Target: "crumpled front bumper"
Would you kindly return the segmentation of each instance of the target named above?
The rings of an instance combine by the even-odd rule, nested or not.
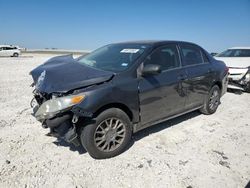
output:
[[[62,113],[61,112],[55,115],[51,118],[40,120],[41,123],[43,128],[50,128],[53,133],[57,133],[55,134],[57,138],[61,138],[67,142],[70,143],[74,144],[75,146],[79,146],[80,144],[76,128],[76,124],[78,120],[78,117],[74,115],[71,111],[67,111]],[[33,110],[33,114],[35,118],[37,118],[35,115],[36,111],[39,109],[39,105],[37,104],[33,106],[32,105]]]
[[[246,68],[239,68],[231,67],[229,68],[228,83],[228,88],[244,90],[244,89],[250,81],[250,67]]]

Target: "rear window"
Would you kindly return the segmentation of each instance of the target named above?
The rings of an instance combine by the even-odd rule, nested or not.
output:
[[[202,64],[203,62],[202,54],[201,53],[200,48],[197,47],[193,45],[186,44],[182,45],[184,44],[180,45],[182,54],[183,55],[184,63],[186,66],[191,65]]]
[[[203,59],[203,60],[205,63],[209,63],[209,60],[206,54],[202,51],[201,51]]]

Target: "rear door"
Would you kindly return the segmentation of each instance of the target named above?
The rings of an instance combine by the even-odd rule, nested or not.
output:
[[[214,69],[213,68],[205,54],[201,48],[195,45],[189,44],[180,44],[180,49],[183,61],[183,66],[185,67],[188,78],[185,82],[185,86],[187,87],[187,94],[186,109],[190,109],[201,106],[204,102],[205,97],[210,89],[213,78]]]
[[[144,67],[147,64],[157,64],[161,66],[162,72],[157,75],[151,75],[143,77],[139,80],[139,94],[141,122],[143,124],[151,123],[165,118],[174,114],[180,113],[184,111],[185,99],[186,99],[185,95],[183,91],[182,83],[186,76],[185,70],[181,68],[179,55],[176,44],[169,44],[158,48],[153,51],[152,54],[147,57],[143,64]]]

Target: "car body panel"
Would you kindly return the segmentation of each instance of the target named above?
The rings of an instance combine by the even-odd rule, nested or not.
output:
[[[122,78],[120,79],[118,75],[117,77],[112,78],[112,81],[105,83],[101,85],[94,85],[94,86],[82,89],[76,91],[76,93],[80,93],[84,92],[86,96],[86,100],[85,100],[81,103],[75,106],[75,108],[79,108],[84,111],[93,114],[104,107],[108,105],[108,106],[112,105],[113,106],[124,106],[130,110],[132,114],[132,121],[136,124],[139,120],[139,111],[138,88],[138,80],[136,79],[126,79]]]
[[[156,121],[156,120],[164,118],[164,117],[173,115],[173,114],[182,112],[185,108],[184,109],[186,99],[184,91],[183,92],[182,81],[177,78],[181,75],[185,74],[185,71],[181,68],[177,69],[162,72],[158,75],[152,76],[142,77],[139,82],[139,93],[141,120],[141,124],[145,124]]]
[[[220,60],[224,62],[225,62],[225,63],[229,68],[233,67],[232,68],[234,67],[239,68],[245,68],[250,66],[250,57],[215,57],[217,56],[213,57],[218,60]]]
[[[240,80],[248,71],[248,67],[250,67],[250,58],[244,57],[214,57],[218,60],[220,60],[226,63],[226,64],[229,68],[229,79],[231,79],[235,81]]]
[[[205,97],[208,93],[212,85],[213,81],[214,75],[212,67],[210,63],[207,63],[203,64],[186,67],[187,76],[187,80],[184,82],[187,89],[187,100],[185,106],[187,108],[191,108],[202,105],[204,102]]]
[[[86,66],[80,64],[75,61],[71,55],[63,56],[56,57],[51,59],[45,63],[39,66],[30,72],[34,80],[36,88],[38,91],[46,93],[58,92],[65,93],[71,90],[95,84],[104,82],[112,78],[113,73],[96,69]]]

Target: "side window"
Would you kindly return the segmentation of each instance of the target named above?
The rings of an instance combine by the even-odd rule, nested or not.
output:
[[[191,45],[183,44],[185,45],[180,45],[184,60],[184,64],[187,66],[189,65],[202,64],[203,62],[202,56],[199,48],[195,46]]]
[[[6,50],[13,50],[13,48],[11,47],[6,47]]]
[[[209,60],[206,54],[202,51],[201,50],[203,60],[205,63],[209,63]]]
[[[162,71],[171,69],[176,68],[180,66],[180,63],[178,53],[176,46],[177,45],[171,44],[158,48],[149,55],[144,62],[144,65],[149,64],[156,64],[161,66]]]

